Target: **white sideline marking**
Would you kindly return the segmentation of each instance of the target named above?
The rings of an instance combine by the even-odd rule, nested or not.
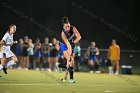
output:
[[[47,86],[48,85],[52,86],[63,85],[61,86],[66,85],[71,85],[67,83],[61,84],[45,84],[41,83],[35,84],[34,83],[28,84],[21,84],[23,83],[18,84],[12,83],[14,84],[10,84],[6,83],[8,84],[0,84],[0,86]],[[99,87],[106,86],[113,86],[118,87],[116,86],[121,87],[119,86],[124,87],[122,86],[126,87],[128,86],[129,87],[140,87],[140,86],[136,86],[126,85],[93,85],[79,84],[74,84],[72,85],[79,86],[86,86],[84,87],[88,86],[88,87],[92,86],[90,87],[95,86],[101,86]],[[106,92],[108,92],[107,90]]]
[[[1,85],[4,86],[35,86],[46,85],[44,84],[0,84],[1,87]]]
[[[104,91],[107,93],[111,93],[116,91]]]

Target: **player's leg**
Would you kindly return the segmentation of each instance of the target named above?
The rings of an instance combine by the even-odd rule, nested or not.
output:
[[[74,76],[73,77],[74,71],[74,57],[75,53],[73,53],[72,56],[70,65],[69,70],[70,78],[69,82],[71,83],[75,83]]]
[[[111,61],[112,69],[112,74],[114,74],[115,68],[115,63],[112,59]]]
[[[37,57],[36,60],[36,70],[40,70],[39,69],[40,57]]]
[[[3,65],[1,63],[1,59],[2,59],[0,55],[0,70],[3,69]],[[2,77],[1,75],[0,78]]]
[[[3,66],[3,71],[6,75],[7,73],[7,68],[15,64],[15,61],[16,57],[15,59],[13,55],[12,57],[6,58],[6,60],[8,63],[7,64]]]
[[[56,70],[55,65],[57,61],[57,57],[53,57],[53,60],[52,67],[54,71]]]
[[[17,64],[15,63],[19,61],[18,60],[14,53],[9,49],[7,49],[7,50],[3,52],[6,54],[6,59],[8,60],[7,63],[8,61],[6,68],[7,68],[15,64]]]
[[[93,57],[94,70],[95,72],[98,71],[99,65],[98,60],[96,56]]]
[[[116,70],[115,74],[118,75],[119,73],[119,61],[117,60],[114,62],[116,66]]]
[[[7,74],[7,71],[4,71],[8,69],[5,69],[6,63],[6,59],[3,55],[3,58],[0,58],[0,70],[3,70],[4,74]]]
[[[1,62],[2,62],[2,58],[0,58],[0,70],[4,69],[3,68],[3,66]]]
[[[66,65],[66,69],[67,67],[66,71],[65,76],[63,80],[64,82],[67,78],[67,76],[69,71],[70,61],[70,56],[67,50],[65,51],[63,51],[64,59],[65,57],[67,62]]]
[[[42,59],[43,61],[43,66],[44,70],[47,69],[48,58],[49,58],[48,54],[44,54]]]
[[[8,62],[6,66],[4,67],[3,68],[4,73],[7,74],[7,68],[15,64],[17,64],[15,63],[19,61],[18,60],[14,53],[10,50],[5,51],[4,52],[6,55],[6,61]]]
[[[60,63],[59,62],[59,58],[61,57],[57,56],[56,59],[55,66],[56,70],[60,73],[62,72],[62,68],[59,68]],[[61,62],[61,64],[62,64],[62,63]]]
[[[62,43],[61,44],[60,42],[59,47],[60,45],[59,50],[64,53],[63,54],[64,57],[67,61],[66,69],[67,67],[66,71],[65,76],[63,80],[66,80],[67,78],[68,72],[70,72],[70,75],[73,80],[73,66],[74,64],[73,55],[71,55],[71,51],[69,50],[68,49],[66,45]],[[74,80],[74,82],[75,82],[75,81]]]
[[[20,69],[21,67],[20,68],[22,60],[21,54],[20,57],[18,54],[17,58],[18,60],[16,68]]]
[[[25,58],[25,70],[28,70],[29,66],[29,57],[27,55]]]
[[[1,51],[0,54],[0,70],[4,69],[3,68],[2,61],[3,55]]]
[[[69,62],[68,62],[70,59],[70,55],[68,51],[68,49],[66,45],[60,42],[59,44],[56,44],[56,49],[60,51],[58,55],[59,56],[62,54],[66,60],[66,64],[62,62],[61,61],[58,65],[59,68],[67,68]]]
[[[109,58],[107,61],[108,71],[111,76],[112,74],[112,67],[111,60]]]
[[[23,56],[22,67],[22,69],[25,69],[25,56]]]
[[[48,71],[50,72],[52,70],[53,62],[53,57],[50,57],[48,61],[49,61],[49,67]]]
[[[7,68],[15,64],[16,64],[17,60],[18,61],[16,56],[13,56],[8,58],[9,60],[6,66]]]
[[[94,67],[94,63],[92,59],[89,59],[88,62],[89,67],[90,71],[90,73],[93,73]]]

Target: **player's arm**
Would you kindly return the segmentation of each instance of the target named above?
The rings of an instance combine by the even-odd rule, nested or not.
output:
[[[90,47],[89,46],[84,56],[86,59],[89,54]]]
[[[2,43],[0,39],[0,51],[1,49]]]
[[[77,43],[81,38],[81,36],[77,29],[74,27],[73,26],[73,31],[76,37],[76,40],[75,38],[74,43]]]
[[[101,54],[100,53],[98,48],[96,48],[96,52],[97,50],[96,55],[97,55]]]
[[[19,42],[17,41],[13,41],[13,44],[17,44]]]
[[[1,39],[0,41],[0,45],[2,45]]]
[[[51,49],[51,46],[49,44],[48,48],[47,53],[49,53]]]
[[[121,47],[117,46],[118,56],[118,60],[120,60],[120,48]]]
[[[110,59],[110,54],[111,50],[110,52],[110,47],[109,47],[107,55],[107,58]]]
[[[62,31],[61,35],[63,40],[66,45],[68,49],[69,54],[71,55],[72,51],[71,45],[70,44],[66,36],[63,31]]]
[[[41,50],[44,54],[46,52],[44,48],[44,42],[41,47]]]
[[[1,43],[2,45],[6,43],[5,42],[7,38],[7,32],[3,37],[1,41]]]
[[[1,45],[5,45],[5,41],[3,40],[1,40],[0,43]]]

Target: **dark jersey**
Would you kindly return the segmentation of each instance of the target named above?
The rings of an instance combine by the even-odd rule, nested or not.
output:
[[[50,45],[48,44],[44,44],[42,45],[43,49],[43,52],[49,51],[49,49]]]
[[[28,43],[24,43],[23,46],[23,56],[28,56],[28,51],[27,50],[29,46],[29,44]]]
[[[50,57],[56,57],[58,54],[58,52],[55,46],[56,45],[52,45],[50,49]]]
[[[90,46],[89,52],[90,50],[90,54],[88,55],[96,55],[97,50],[96,47],[92,48]]]
[[[70,30],[69,32],[65,32],[67,31],[63,29],[63,31],[67,38],[70,44],[72,45],[75,38],[75,35],[73,31],[73,25],[72,27],[71,25]],[[72,46],[72,49],[74,49],[74,46]]]

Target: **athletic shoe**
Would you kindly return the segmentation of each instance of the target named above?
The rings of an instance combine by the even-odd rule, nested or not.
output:
[[[39,69],[40,68],[36,68],[34,69],[38,71]]]
[[[7,68],[4,67],[3,70],[4,73],[7,74]]]
[[[46,71],[50,72],[53,70],[49,69]]]
[[[25,68],[26,72],[28,69],[29,68]]]
[[[94,73],[92,70],[88,72],[93,73]]]
[[[70,83],[75,83],[75,80],[74,79],[70,79],[69,82]]]
[[[119,71],[118,73],[116,70],[115,75],[119,75]]]

